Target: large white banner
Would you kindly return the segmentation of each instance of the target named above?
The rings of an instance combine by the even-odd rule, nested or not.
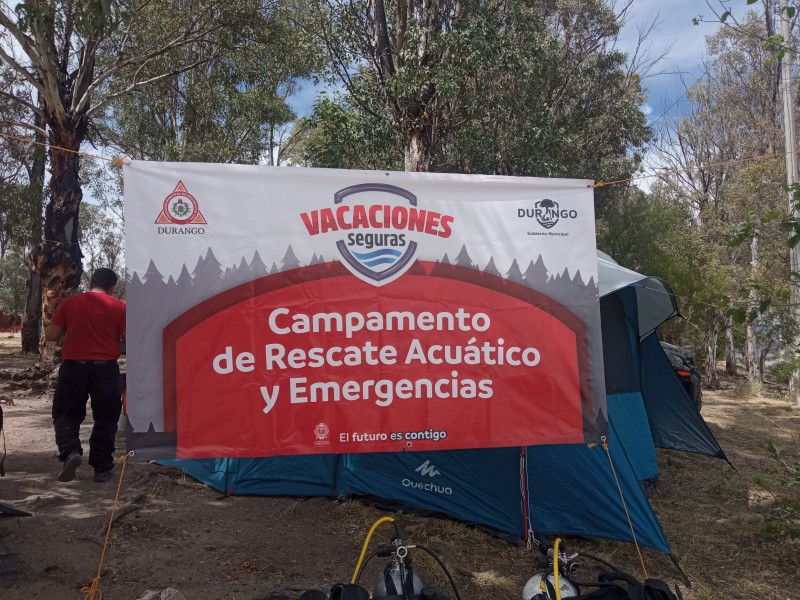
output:
[[[141,457],[207,457],[443,449],[594,442],[607,432],[595,251],[593,192],[590,181],[135,161],[125,168],[125,192],[128,329],[127,333],[129,446]]]

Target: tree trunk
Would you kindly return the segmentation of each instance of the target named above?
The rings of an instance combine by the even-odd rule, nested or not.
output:
[[[27,290],[21,334],[22,352],[28,354],[39,354],[40,325],[42,297],[41,278],[34,270],[32,257],[28,256],[27,261],[30,268],[26,285]],[[37,141],[41,143],[34,146],[33,157],[29,179],[30,220],[31,220],[30,241],[33,248],[42,243],[42,208],[44,197],[44,179],[46,163],[46,138],[42,135],[37,133]],[[36,115],[36,125],[43,130],[46,125],[44,119]]]
[[[704,378],[705,386],[710,389],[719,389],[719,381],[716,369],[717,349],[717,340],[719,332],[720,322],[718,318],[715,318],[706,331],[705,342],[706,355],[705,359]]]
[[[763,373],[760,367],[761,365],[760,358],[761,352],[758,341],[757,334],[757,324],[755,320],[747,323],[746,334],[746,363],[748,375],[748,380],[752,383],[763,383]]]
[[[746,326],[746,345],[745,350],[748,378],[751,383],[763,383],[763,373],[760,369],[760,352],[757,328],[758,322],[757,318],[752,320],[748,318]],[[759,254],[759,237],[753,237],[751,241],[751,273],[755,274],[758,270],[760,257]],[[757,289],[751,288],[749,293],[748,308],[748,312],[758,307],[760,299],[760,295]]]
[[[85,122],[80,122],[74,126],[51,121],[50,199],[45,212],[43,241],[32,251],[33,269],[41,278],[42,292],[42,336],[40,342],[40,352],[43,360],[53,359],[57,344],[45,341],[43,333],[61,302],[79,286],[82,272],[81,253],[78,241],[78,216],[82,193],[79,177],[79,158],[78,151],[86,129]],[[58,150],[55,146],[73,151]]]
[[[428,137],[425,131],[414,130],[408,133],[408,142],[405,153],[404,162],[404,170],[410,172],[429,172],[431,164],[431,149]]]
[[[729,375],[736,375],[737,371],[734,324],[733,319],[729,317],[726,324],[726,373]]]

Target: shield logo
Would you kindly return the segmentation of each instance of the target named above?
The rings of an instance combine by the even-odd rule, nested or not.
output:
[[[417,248],[417,243],[409,240],[404,247],[396,244],[398,236],[385,228],[373,233],[366,233],[361,238],[357,236],[351,240],[338,240],[336,245],[348,268],[356,275],[374,285],[381,285],[398,276],[409,268]],[[369,200],[360,194],[369,193],[381,193],[385,199],[385,194],[391,194],[390,198],[395,201],[399,199],[415,207],[417,206],[417,197],[407,190],[390,184],[374,183],[367,183],[350,186],[336,192],[334,196],[334,204],[339,205],[345,202]]]
[[[538,222],[546,229],[552,228],[559,221],[559,207],[558,203],[550,199],[543,199],[535,203],[535,216]]]

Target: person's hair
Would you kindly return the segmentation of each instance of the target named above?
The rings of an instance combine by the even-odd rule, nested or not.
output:
[[[90,281],[90,288],[101,288],[105,290],[111,290],[116,284],[118,279],[116,274],[111,269],[105,268],[98,268],[92,273]]]

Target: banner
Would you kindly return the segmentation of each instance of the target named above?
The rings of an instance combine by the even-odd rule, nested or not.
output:
[[[598,297],[592,185],[589,181],[135,161],[125,168],[128,447],[144,458],[259,456],[324,453],[436,450],[599,441],[607,429]]]

